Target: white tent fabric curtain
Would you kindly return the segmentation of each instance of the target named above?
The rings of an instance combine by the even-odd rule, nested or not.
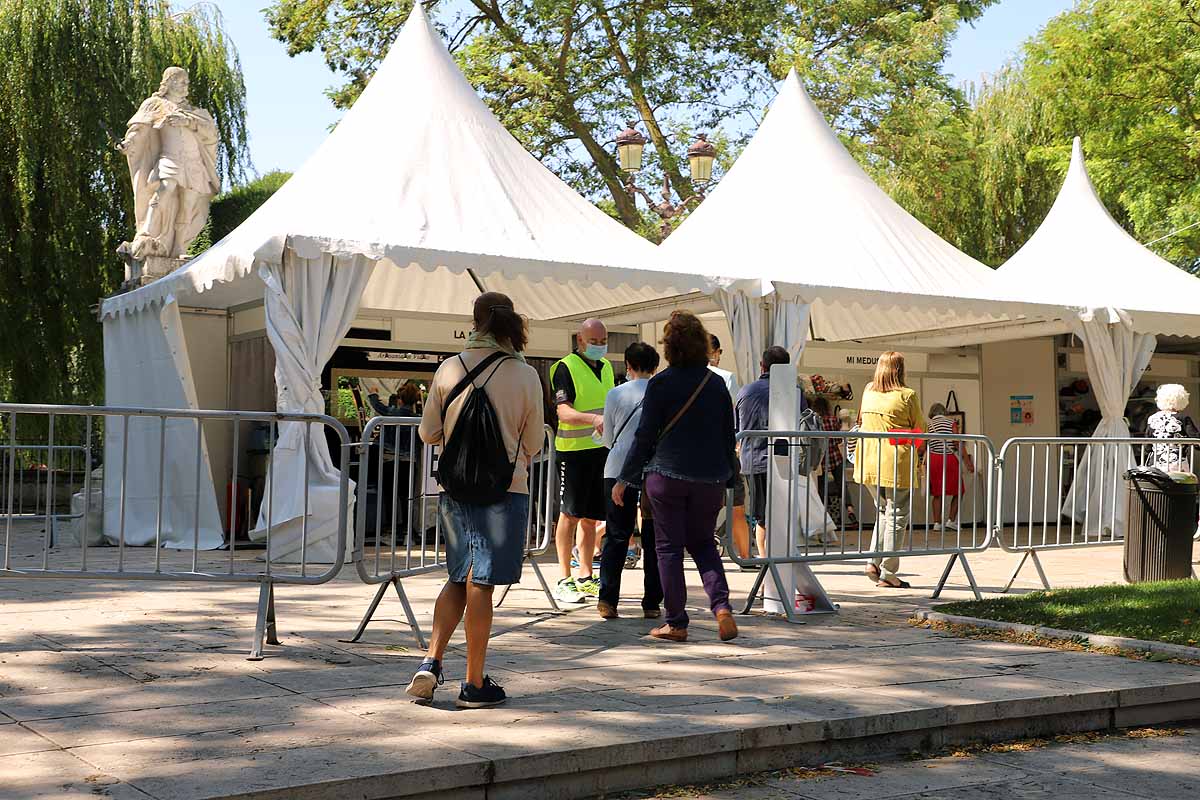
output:
[[[1083,342],[1088,375],[1103,417],[1092,437],[1098,439],[1116,439],[1130,437],[1130,431],[1124,417],[1127,401],[1149,365],[1156,346],[1156,336],[1149,334],[1136,333],[1128,313],[1116,309],[1107,308],[1082,311],[1072,323],[1073,332]],[[1123,485],[1121,475],[1133,464],[1131,448],[1127,445],[1094,445],[1086,448],[1075,465],[1075,477],[1060,512],[1085,524],[1085,534],[1107,538],[1124,536],[1127,511],[1120,490]]]
[[[122,540],[128,545],[154,545],[156,540],[164,547],[180,549],[214,549],[223,545],[223,534],[206,443],[196,420],[147,416],[128,418],[109,417],[105,421],[104,538],[115,544]],[[104,320],[104,353],[107,405],[114,406],[196,410],[198,405],[178,303],[172,297],[140,314],[109,317]],[[124,501],[122,521],[122,488]]]
[[[717,289],[712,295],[725,314],[732,336],[731,348],[735,358],[735,370],[739,385],[746,386],[759,377],[761,355],[765,347],[765,334],[761,299],[737,290]]]
[[[286,413],[325,413],[320,381],[322,370],[351,326],[376,262],[362,255],[298,254],[289,247],[285,251],[282,264],[260,264],[259,274],[265,285],[265,310],[267,334],[276,354],[277,410]],[[268,496],[264,499],[255,529],[249,535],[256,541],[266,540],[270,526],[270,560],[281,562],[335,563],[349,555],[353,537],[347,534],[345,552],[337,553],[336,538],[340,515],[352,520],[353,484],[345,508],[338,508],[339,472],[332,463],[323,426],[283,422],[274,448],[267,480]]]
[[[773,301],[771,314],[772,320],[772,329],[771,344],[785,347],[791,358],[791,363],[798,364],[807,341],[811,314],[811,304],[783,298],[776,296]]]

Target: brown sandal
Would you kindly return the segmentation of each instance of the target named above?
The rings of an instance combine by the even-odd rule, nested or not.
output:
[[[726,609],[717,612],[715,616],[718,624],[719,635],[720,641],[730,641],[738,636],[738,627],[731,611]]]
[[[866,568],[865,573],[868,578],[873,581],[878,582],[881,580],[881,571],[879,567],[873,564],[871,564]]]
[[[686,628],[674,628],[669,624],[665,624],[650,631],[649,635],[654,638],[676,642],[686,642],[688,633]]]

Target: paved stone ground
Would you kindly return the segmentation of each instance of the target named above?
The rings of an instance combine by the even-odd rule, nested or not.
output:
[[[361,644],[344,643],[373,594],[348,570],[326,587],[281,587],[276,594],[282,646],[261,663],[244,660],[254,620],[256,587],[0,579],[0,798],[103,796],[119,798],[201,798],[265,792],[271,788],[358,779],[412,768],[403,791],[519,778],[547,763],[580,771],[603,766],[605,758],[653,762],[654,744],[687,734],[705,734],[732,751],[744,745],[740,733],[756,727],[915,712],[990,708],[991,701],[1069,696],[1086,705],[1130,691],[1147,691],[1163,701],[1200,697],[1200,669],[990,642],[965,641],[904,624],[913,610],[925,607],[945,559],[907,558],[901,572],[914,584],[910,592],[877,590],[854,564],[829,564],[817,569],[843,613],[796,626],[757,616],[742,621],[743,637],[720,644],[710,617],[696,609],[691,643],[676,646],[644,637],[650,625],[638,617],[604,623],[591,608],[552,615],[530,572],[497,613],[489,671],[513,696],[508,707],[482,712],[456,711],[450,686],[462,676],[461,638],[447,657],[448,682],[433,708],[408,703],[402,689],[420,658],[394,597],[389,597]],[[1048,555],[1045,568],[1057,585],[1091,584],[1119,578],[1120,550],[1107,548]],[[970,559],[984,589],[1002,586],[1014,558],[994,551]],[[405,583],[426,628],[441,579],[431,574]],[[744,596],[754,575],[733,572],[734,595]],[[968,597],[959,572],[944,599]],[[626,586],[632,612],[640,571],[634,571]],[[654,773],[656,783],[706,776]],[[355,796],[388,797],[387,788],[360,789]],[[701,598],[696,574],[690,573],[693,603]],[[135,550],[127,558],[144,561],[153,555]]]
[[[687,797],[696,800],[890,800],[992,800],[996,798],[1055,798],[1061,800],[1129,800],[1148,797],[1154,800],[1194,800],[1200,780],[1200,728],[1190,727],[1175,730],[1176,735],[1136,738],[1117,735],[1092,743],[1053,744],[1033,750],[946,757],[872,765],[873,776],[843,774],[816,777],[792,771],[765,773],[713,785],[673,787],[609,797],[613,800],[639,800],[663,797]]]

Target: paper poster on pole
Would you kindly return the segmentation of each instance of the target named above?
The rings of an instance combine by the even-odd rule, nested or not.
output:
[[[1034,424],[1034,412],[1033,408],[1034,396],[1030,395],[1010,395],[1010,424],[1015,425],[1024,425],[1029,426]]]
[[[437,469],[437,464],[440,453],[440,448],[434,445],[425,444],[424,448],[423,467],[423,495],[428,496],[435,496],[441,493],[442,489],[434,475]]]

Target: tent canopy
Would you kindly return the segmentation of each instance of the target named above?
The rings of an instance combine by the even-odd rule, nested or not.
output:
[[[193,306],[224,308],[263,298],[263,285],[252,273],[255,265],[280,264],[286,247],[303,258],[358,255],[380,262],[363,296],[363,308],[465,313],[481,287],[510,293],[522,312],[535,319],[548,319],[694,293],[709,285],[701,275],[669,273],[657,248],[596,208],[532,157],[503,127],[464,78],[418,3],[364,93],[315,153],[283,187],[231,234],[172,274],[132,292],[105,300],[103,315],[134,311],[172,296]]]
[[[1048,302],[1089,309],[1120,309],[1126,312],[1137,332],[1191,336],[1200,335],[1200,281],[1161,258],[1133,238],[1113,219],[1099,198],[1086,170],[1080,139],[1076,137],[1065,181],[1048,215],[1028,242],[997,271],[996,280],[1003,290]]]
[[[816,337],[830,340],[867,338],[900,331],[931,330],[985,323],[1010,315],[1055,313],[1031,303],[1011,302],[994,288],[992,271],[934,234],[881,190],[847,151],[806,92],[794,70],[787,77],[753,139],[718,186],[662,246],[677,263],[716,263],[732,285],[744,286],[758,280],[761,292],[776,291],[780,296],[812,305],[812,326]]]

